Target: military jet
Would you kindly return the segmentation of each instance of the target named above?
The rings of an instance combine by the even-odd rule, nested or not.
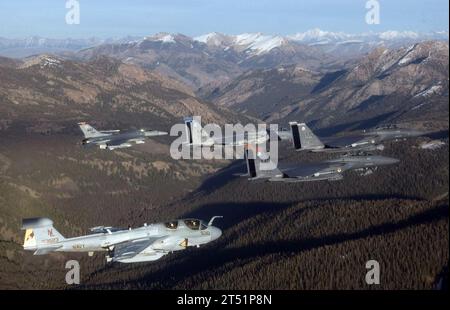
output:
[[[53,222],[47,218],[39,218],[23,219],[22,230],[25,230],[24,249],[30,251],[34,251],[34,255],[43,255],[53,252],[87,252],[91,256],[98,251],[107,252],[106,262],[133,263],[155,261],[168,254],[177,251],[184,250],[190,247],[199,247],[217,239],[221,236],[222,232],[219,228],[212,226],[214,220],[222,216],[215,216],[207,223],[197,219],[186,219],[148,225],[134,229],[122,229],[99,226],[91,229],[92,234],[71,238],[64,238],[53,226]]]
[[[382,142],[422,136],[428,133],[422,131],[410,129],[377,129],[364,132],[358,136],[352,136],[329,139],[326,141],[317,137],[305,123],[290,122],[289,124],[291,128],[291,136],[295,150],[302,151],[336,153],[363,152],[380,151],[384,150],[384,145],[381,144]],[[283,137],[286,139],[286,133]]]
[[[380,166],[397,164],[400,160],[382,156],[343,156],[339,158],[315,163],[310,163],[288,164],[279,163],[274,170],[265,170],[261,169],[261,163],[268,162],[260,159],[257,155],[255,156],[252,150],[248,149],[245,153],[245,157],[247,165],[247,169],[249,180],[267,180],[271,182],[298,182],[321,181],[325,180],[332,181],[343,180],[343,173],[350,170],[363,170],[372,169]]]
[[[185,144],[193,146],[207,147],[231,145],[232,146],[243,146],[249,143],[258,145],[264,143],[270,139],[270,133],[266,130],[262,130],[254,132],[242,133],[236,133],[232,136],[212,137],[208,134],[197,120],[193,117],[185,117],[184,119],[186,131],[187,140]]]
[[[132,141],[136,144],[144,144],[146,138],[151,137],[167,135],[167,132],[157,131],[136,130],[120,133],[120,130],[112,130],[98,131],[94,128],[85,122],[77,123],[84,135],[84,139],[82,141],[82,145],[87,146],[98,145],[101,149],[108,150],[112,150],[132,147]]]

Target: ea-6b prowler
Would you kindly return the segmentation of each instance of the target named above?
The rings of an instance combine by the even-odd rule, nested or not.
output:
[[[399,129],[395,128],[391,129],[376,129],[361,133],[359,136],[332,138],[327,141],[316,136],[310,128],[304,123],[290,122],[291,133],[290,134],[295,150],[301,151],[336,153],[363,152],[380,151],[384,150],[384,147],[381,143],[385,141],[399,140],[409,138],[418,137],[427,134],[427,132],[411,129]],[[284,133],[284,137],[286,140],[286,133]]]
[[[97,145],[101,148],[99,149],[112,150],[124,148],[128,148],[132,147],[132,141],[136,144],[144,144],[146,138],[167,135],[167,132],[157,131],[149,131],[142,129],[129,131],[122,133],[118,130],[109,130],[99,131],[94,128],[85,122],[77,123],[84,135],[84,139],[82,141],[82,145],[85,146]]]
[[[267,180],[271,182],[285,182],[289,183],[299,182],[322,181],[326,180],[331,181],[343,180],[343,173],[350,170],[365,170],[375,168],[379,166],[398,164],[398,159],[381,156],[343,156],[339,158],[315,163],[281,164],[276,165],[271,165],[275,168],[268,170],[261,169],[262,160],[249,149],[247,149],[245,155],[249,180]]]
[[[199,247],[217,239],[221,236],[222,232],[219,228],[212,226],[215,219],[222,216],[215,216],[207,223],[197,219],[186,219],[148,225],[134,229],[122,229],[99,226],[91,229],[92,234],[73,238],[64,238],[53,226],[53,222],[47,218],[23,219],[22,230],[25,230],[24,249],[30,251],[34,251],[34,255],[43,255],[53,252],[87,252],[91,256],[97,251],[107,252],[107,262],[134,263],[155,261],[172,252],[184,250],[190,247]]]

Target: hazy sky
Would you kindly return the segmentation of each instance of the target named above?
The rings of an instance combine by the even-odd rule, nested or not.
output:
[[[81,21],[79,25],[67,25],[65,21],[67,10],[65,6],[67,0],[0,0],[0,36],[12,38],[34,35],[57,38],[68,37],[120,37],[128,35],[142,36],[162,32],[181,33],[193,36],[214,31],[232,34],[247,32],[262,32],[270,34],[291,34],[315,28],[331,31],[341,31],[355,33],[370,31],[401,30],[410,30],[422,32],[448,30],[449,12],[449,0],[379,0],[381,7],[381,25],[369,25],[365,23],[366,8],[366,0],[188,0],[79,0],[81,11]]]

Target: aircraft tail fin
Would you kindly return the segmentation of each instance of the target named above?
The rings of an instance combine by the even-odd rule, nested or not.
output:
[[[294,147],[297,150],[306,150],[323,149],[325,146],[320,140],[305,123],[290,122],[289,125],[290,125]]]
[[[250,178],[254,178],[257,177],[256,158],[254,158],[253,154],[250,150],[246,149],[244,154],[247,166],[247,171]]]
[[[281,173],[273,162],[269,162],[272,164],[268,166],[273,166],[274,169],[269,170],[265,170],[261,169],[262,163],[262,161],[258,155],[252,150],[248,148],[246,148],[244,154],[247,166],[247,170],[249,178],[251,179],[270,178]]]
[[[25,235],[24,242],[23,246],[25,250],[36,250],[37,255],[41,254],[45,254],[51,250],[60,247],[56,244],[61,241],[65,239],[53,226],[53,221],[47,218],[31,218],[29,219],[24,219],[22,222],[22,230],[25,230]]]
[[[84,122],[78,123],[78,124],[86,139],[87,138],[91,138],[100,137],[108,135],[108,134],[97,131],[95,128],[88,124]]]
[[[196,145],[200,145],[204,143],[209,137],[205,130],[202,128],[201,124],[196,117],[185,117],[184,120],[186,128],[187,138],[186,144]]]

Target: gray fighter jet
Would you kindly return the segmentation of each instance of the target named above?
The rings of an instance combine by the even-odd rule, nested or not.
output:
[[[397,159],[381,156],[343,156],[339,158],[316,163],[285,164],[281,163],[273,170],[262,170],[261,167],[262,160],[249,149],[247,149],[245,155],[249,180],[267,180],[271,182],[298,182],[321,181],[325,180],[332,181],[343,180],[343,173],[350,170],[363,170],[372,169],[380,166],[396,164],[400,161]]]
[[[362,152],[379,151],[384,150],[384,147],[381,143],[385,141],[399,140],[409,138],[422,136],[428,133],[422,131],[410,129],[377,129],[364,132],[358,136],[352,136],[329,139],[321,139],[316,136],[308,126],[304,123],[290,122],[291,131],[291,136],[295,150],[302,151],[336,153]]]
[[[266,130],[262,130],[254,132],[244,133],[236,133],[232,136],[212,137],[204,130],[199,122],[193,117],[185,117],[184,119],[186,131],[187,140],[185,144],[196,146],[204,147],[221,146],[229,145],[236,146],[243,146],[249,143],[252,144],[259,145],[264,143],[270,139],[270,133]]]
[[[78,123],[78,124],[83,133],[85,138],[82,141],[82,145],[87,146],[97,145],[101,148],[99,149],[112,150],[132,147],[132,141],[136,144],[144,144],[146,138],[151,137],[167,135],[167,132],[158,131],[136,130],[120,133],[120,130],[114,130],[98,131],[94,128],[85,122]]]
[[[43,255],[53,252],[87,252],[91,256],[98,251],[107,252],[107,262],[131,263],[155,261],[172,252],[183,250],[189,247],[197,247],[215,240],[223,234],[219,228],[212,226],[214,220],[221,216],[215,216],[207,223],[197,219],[186,219],[148,225],[134,229],[121,229],[100,226],[91,229],[92,234],[73,238],[64,238],[53,226],[53,222],[46,218],[23,219],[22,229],[26,232],[23,246],[25,250],[34,251],[34,255]]]

